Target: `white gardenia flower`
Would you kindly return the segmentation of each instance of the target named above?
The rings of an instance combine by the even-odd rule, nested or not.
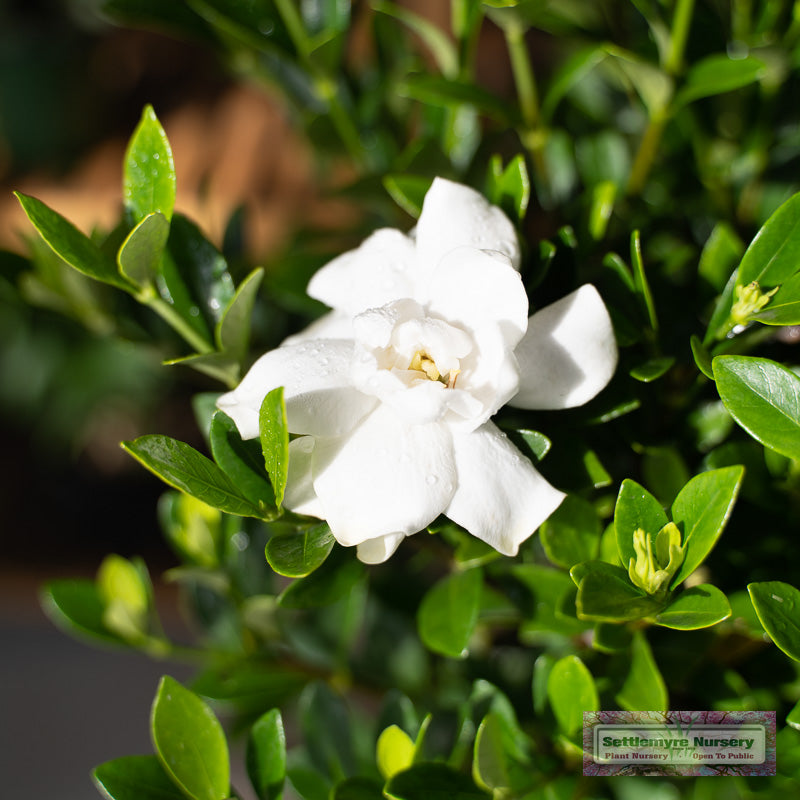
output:
[[[610,318],[596,289],[588,284],[528,318],[528,300],[518,271],[519,247],[514,227],[502,211],[473,189],[437,178],[426,195],[418,226],[409,235],[389,228],[376,231],[358,248],[333,260],[314,275],[307,292],[334,310],[257,361],[236,389],[220,398],[217,405],[232,418],[244,439],[258,437],[258,413],[265,394],[283,385],[291,442],[285,505],[292,511],[325,519],[339,544],[358,547],[359,559],[377,564],[390,557],[404,537],[418,532],[443,514],[505,555],[515,555],[519,547],[560,504],[565,494],[550,485],[490,419],[505,404],[527,409],[558,409],[579,406],[594,397],[610,380],[618,359]]]

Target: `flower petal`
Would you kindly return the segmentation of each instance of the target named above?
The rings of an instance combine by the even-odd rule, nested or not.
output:
[[[283,385],[286,405],[288,428],[292,433],[337,436],[347,432],[377,404],[376,399],[363,394],[352,387],[350,377],[353,342],[342,340],[325,339],[280,347],[262,356],[252,367],[237,388],[219,398],[217,405],[234,420],[243,439],[256,438],[259,434],[259,412],[264,396],[273,389]]]
[[[322,508],[313,486],[312,467],[312,456],[316,440],[311,436],[303,436],[291,441],[289,445],[289,457],[287,483],[284,498],[284,506],[295,513],[323,518]]]
[[[284,339],[280,346],[300,343],[320,339],[340,339],[347,340],[353,338],[353,328],[352,317],[348,314],[338,311],[330,311],[312,322],[303,330]]]
[[[367,309],[381,306],[400,297],[413,297],[410,279],[410,269],[414,262],[415,248],[413,240],[398,230],[388,229],[377,230],[357,248],[334,259],[315,273],[308,285],[307,293],[312,297],[325,303],[338,311],[346,312],[351,317]]]
[[[376,564],[383,563],[395,552],[399,545],[406,536],[401,533],[393,533],[371,539],[369,539],[359,544],[357,548],[357,556],[360,561],[367,564]]]
[[[482,250],[498,251],[506,255],[515,267],[519,267],[520,253],[518,239],[514,226],[499,207],[491,205],[485,197],[473,189],[441,178],[436,178],[425,196],[422,211],[416,228],[417,266],[421,273],[432,270],[449,251],[461,246],[467,246]]]
[[[526,334],[515,350],[520,372],[520,388],[518,394],[508,403],[517,407],[531,409],[559,409],[575,407],[588,402],[606,386],[615,371],[618,355],[611,321],[599,293],[592,285],[587,284],[558,301],[540,310],[530,318]]]
[[[520,544],[535,532],[544,520],[559,506],[565,495],[547,482],[494,424],[489,421],[471,433],[453,435],[453,445],[459,484],[449,506],[445,512],[446,516],[506,556],[516,555]]]
[[[497,326],[503,334],[507,346],[514,348],[525,333],[528,326],[529,303],[520,275],[506,260],[472,248],[459,247],[446,254],[431,274],[427,289],[428,309],[451,323],[458,323],[467,330],[475,331],[487,325]]]
[[[439,424],[408,425],[388,407],[381,405],[347,436],[317,439],[313,457],[314,487],[321,502],[325,518],[338,542],[348,547],[387,534],[412,534],[424,528],[446,508],[454,492],[456,474],[453,463],[451,437],[446,426]]]

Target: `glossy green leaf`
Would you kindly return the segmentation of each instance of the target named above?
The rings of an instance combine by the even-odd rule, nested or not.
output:
[[[260,517],[262,513],[234,485],[220,467],[187,444],[162,435],[146,435],[122,444],[123,448],[144,466],[172,487],[181,490],[213,507],[234,515]]]
[[[157,274],[169,234],[169,223],[166,217],[159,212],[155,212],[144,217],[133,229],[123,243],[117,254],[117,260],[121,274],[134,284],[142,288],[151,286]]]
[[[590,572],[580,581],[576,603],[578,618],[594,621],[619,622],[634,620],[653,615],[662,606],[621,576],[602,572]]]
[[[552,446],[551,440],[543,434],[537,431],[525,429],[517,429],[516,432],[523,441],[530,453],[536,461],[541,461],[547,454]]]
[[[643,529],[648,535],[653,536],[669,521],[660,503],[646,489],[630,479],[624,479],[617,498],[614,516],[617,544],[622,565],[627,568],[630,558],[636,559],[636,555],[633,545],[633,537],[636,529]]]
[[[475,737],[472,774],[477,785],[490,791],[507,789],[511,783],[508,764],[508,758],[505,747],[506,731],[501,717],[491,711],[481,722]]]
[[[186,795],[173,783],[156,756],[152,755],[122,757],[104,763],[92,770],[92,778],[96,786],[103,796],[115,800],[186,800]]]
[[[160,212],[167,220],[171,220],[176,194],[176,179],[172,151],[164,131],[152,107],[148,105],[144,110],[139,124],[129,142],[125,155],[123,173],[123,195],[126,207],[136,223],[154,212]]]
[[[747,588],[754,608],[764,629],[778,648],[795,661],[800,661],[800,591],[788,583],[777,581],[750,583]]]
[[[604,622],[599,622],[594,625],[592,644],[593,649],[606,653],[612,653],[627,649],[631,646],[632,640],[632,633],[629,627],[617,624]]]
[[[566,656],[555,663],[550,673],[548,681],[548,698],[557,722],[561,730],[570,738],[581,729],[583,722],[583,713],[599,710],[599,698],[593,677],[581,659],[573,655]]]
[[[626,711],[666,711],[669,707],[668,697],[666,685],[655,661],[650,647],[643,633],[639,630],[634,636],[631,647],[630,668],[622,687],[615,697],[617,704]]]
[[[39,200],[19,192],[14,192],[30,222],[54,253],[70,266],[89,277],[131,292],[135,287],[119,274],[113,260],[105,255],[95,243],[81,232],[68,220]]]
[[[43,608],[48,617],[60,628],[73,635],[86,636],[108,643],[120,644],[123,640],[117,635],[106,628],[104,621],[105,604],[95,581],[82,579],[62,579],[49,582],[41,591],[41,600]]]
[[[278,574],[294,578],[307,576],[324,563],[334,546],[335,540],[327,524],[323,523],[301,532],[274,535],[268,540],[265,552],[268,563]]]
[[[211,451],[216,462],[240,493],[259,509],[262,516],[266,517],[277,512],[274,490],[267,477],[260,442],[256,439],[243,441],[233,420],[220,410],[213,415],[210,431]]]
[[[287,426],[283,387],[278,387],[267,394],[262,402],[259,415],[260,441],[266,469],[273,487],[275,496],[275,502],[279,508],[282,504],[288,475],[289,443],[289,435]]]
[[[738,270],[737,286],[745,286],[756,280],[762,290],[782,284],[796,273],[800,264],[800,193],[797,193],[779,207],[761,228],[746,250]]]
[[[549,560],[553,563],[568,569],[577,563],[592,560],[597,554],[602,530],[600,521],[594,508],[589,502],[575,495],[568,495],[561,504],[542,526],[540,530],[540,539]]]
[[[698,99],[728,92],[748,85],[760,79],[765,74],[765,63],[751,56],[740,59],[732,59],[724,54],[716,54],[707,57],[693,65],[687,73],[685,82],[674,101],[676,106],[684,105]]]
[[[682,542],[685,552],[683,563],[671,582],[673,588],[688,577],[704,560],[710,552],[724,529],[739,493],[745,469],[739,465],[701,473],[690,480],[679,493],[672,506],[672,517],[682,534]]]
[[[726,596],[715,586],[708,584],[701,584],[685,590],[656,615],[656,620],[659,625],[670,628],[681,630],[694,630],[711,626],[731,616],[731,608]]]
[[[259,800],[277,800],[281,797],[286,774],[286,740],[281,715],[279,709],[273,709],[264,713],[252,726],[247,740],[246,759],[247,772]]]
[[[376,761],[379,771],[385,780],[389,780],[398,773],[408,768],[413,764],[415,752],[414,742],[408,734],[396,725],[392,725],[383,730],[378,738],[376,746]]]
[[[630,374],[634,379],[643,383],[649,383],[661,377],[674,365],[675,361],[674,357],[663,357],[650,360],[639,365],[630,370]]]
[[[698,337],[693,334],[690,339],[690,344],[695,363],[699,370],[707,377],[712,380],[714,379],[712,364],[712,358],[709,352]]]
[[[189,796],[198,800],[224,800],[230,796],[230,769],[227,743],[224,732],[218,720],[209,707],[196,695],[169,676],[164,676],[161,680],[153,705],[151,715],[151,734],[155,750],[161,764],[173,781]]]
[[[792,458],[800,458],[800,378],[779,363],[766,359],[747,356],[718,356],[712,362],[717,389],[726,408],[739,425],[763,445]]]
[[[436,652],[454,658],[463,657],[477,622],[482,588],[482,572],[478,569],[472,569],[464,572],[452,574],[441,580],[426,593],[418,610],[417,620],[420,637],[427,647]]]
[[[393,800],[485,800],[490,796],[478,788],[469,777],[447,765],[439,763],[421,763],[395,775],[387,784],[383,792]]]
[[[417,218],[421,215],[424,198],[432,183],[432,179],[427,177],[405,174],[388,174],[383,179],[384,187],[396,204],[412,217]]]
[[[755,320],[768,325],[778,325],[783,326],[800,324],[800,273],[796,273],[786,280],[762,310],[750,316],[750,320]]]
[[[298,579],[289,585],[278,598],[279,606],[286,608],[312,608],[332,604],[352,591],[355,584],[362,580],[365,574],[364,565],[356,559],[353,549],[338,548],[333,551],[321,566],[306,577]]]

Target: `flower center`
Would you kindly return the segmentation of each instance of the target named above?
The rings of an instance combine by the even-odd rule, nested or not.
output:
[[[447,375],[441,374],[434,360],[428,353],[423,350],[417,350],[411,360],[408,369],[422,373],[427,379],[440,382],[447,388],[454,388],[457,377],[461,370],[459,369],[450,369]]]

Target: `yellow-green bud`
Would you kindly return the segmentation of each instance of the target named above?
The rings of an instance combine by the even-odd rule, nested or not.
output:
[[[669,522],[658,533],[655,537],[650,537],[641,529],[636,530],[633,537],[633,543],[636,557],[629,560],[628,573],[632,583],[652,596],[667,591],[669,582],[679,569],[685,557],[685,550],[681,545],[681,534],[675,523]]]
[[[757,281],[754,281],[745,286],[736,286],[735,291],[735,299],[730,314],[731,321],[737,325],[744,325],[767,305],[772,297],[780,287],[776,287],[766,293],[762,291]]]

